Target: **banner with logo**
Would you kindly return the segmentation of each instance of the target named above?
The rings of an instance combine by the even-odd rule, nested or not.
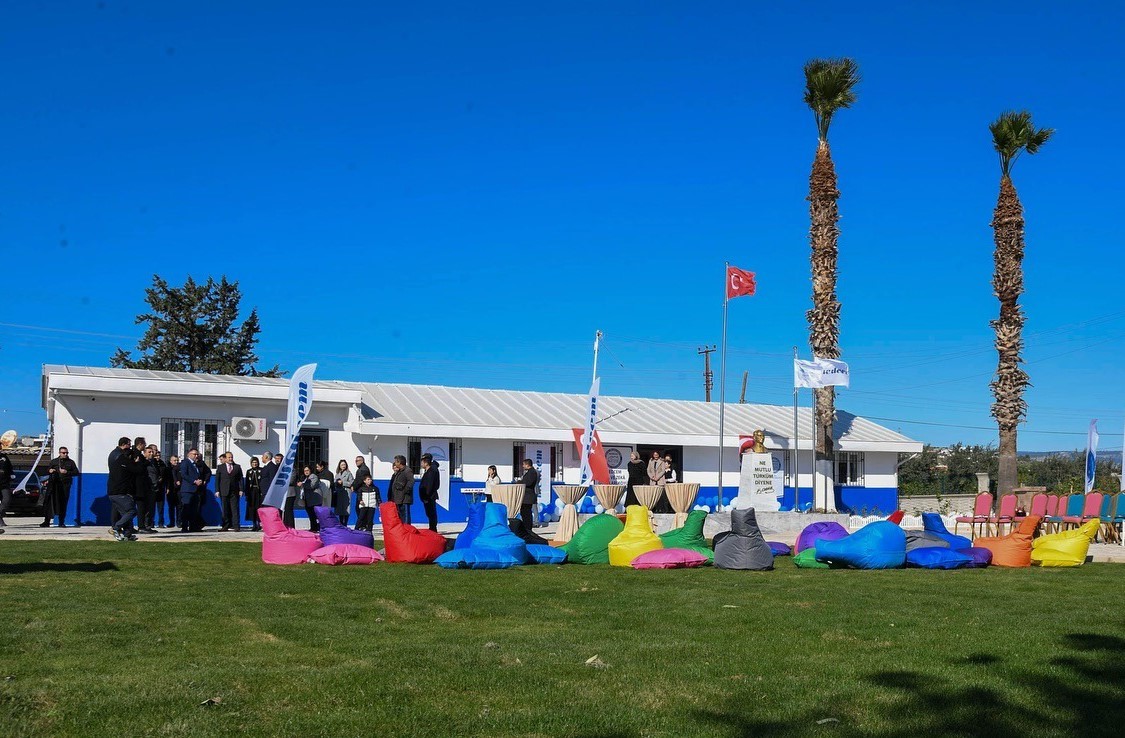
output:
[[[597,404],[600,385],[600,378],[595,378],[590,390],[588,410],[584,427],[581,436],[582,445],[579,457],[581,478],[580,485],[585,486],[591,486],[596,478],[591,466],[591,452],[597,440],[596,429]],[[608,478],[608,471],[604,476]],[[600,447],[600,443],[596,444]]]
[[[602,456],[607,467],[609,484],[626,485],[628,481],[628,464],[633,448],[629,446],[602,446],[598,441],[597,446],[603,450]],[[597,457],[592,460],[595,479],[597,478]],[[597,433],[595,436],[597,441]]]
[[[440,483],[437,504],[448,510],[449,506],[449,477],[452,471],[449,458],[450,439],[421,439],[421,454],[429,453],[438,465]]]
[[[524,448],[525,458],[530,459],[533,467],[538,473],[539,477],[538,500],[541,505],[548,505],[551,500],[551,445],[542,443],[527,443]]]
[[[285,443],[282,448],[284,459],[264,497],[262,505],[283,508],[295,464],[300,431],[311,409],[313,399],[311,385],[317,364],[308,364],[296,369],[290,383],[286,419]]]
[[[1096,468],[1096,453],[1099,440],[1099,436],[1096,425],[1098,419],[1094,419],[1090,423],[1088,430],[1088,436],[1085,460],[1085,493],[1088,494],[1093,490],[1095,480]]]
[[[820,388],[830,386],[839,386],[848,387],[850,380],[849,368],[846,362],[839,360],[819,358],[815,358],[810,361],[794,359],[794,386],[798,388]]]

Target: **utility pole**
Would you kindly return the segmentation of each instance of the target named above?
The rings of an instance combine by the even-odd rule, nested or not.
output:
[[[746,370],[743,375],[741,392],[740,397],[739,404],[745,404],[746,398],[746,391],[748,379],[748,370]]]
[[[697,354],[703,355],[705,360],[704,380],[705,394],[706,402],[711,402],[711,393],[713,386],[713,374],[710,367],[710,354],[716,350],[716,345],[699,347]]]

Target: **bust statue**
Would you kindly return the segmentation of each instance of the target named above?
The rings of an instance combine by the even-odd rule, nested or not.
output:
[[[765,437],[764,430],[759,429],[754,431],[753,436],[753,444],[750,450],[753,453],[766,453],[767,451],[764,445],[764,441]]]

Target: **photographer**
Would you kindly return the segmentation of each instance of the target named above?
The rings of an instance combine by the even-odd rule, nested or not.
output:
[[[67,511],[72,483],[80,472],[76,464],[69,456],[69,450],[65,447],[59,447],[58,456],[50,461],[46,489],[47,498],[44,502],[44,521],[40,527],[50,527],[54,518],[58,516],[58,527],[65,528],[65,515]]]

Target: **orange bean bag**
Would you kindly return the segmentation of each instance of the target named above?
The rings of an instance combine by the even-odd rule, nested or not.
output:
[[[395,504],[387,501],[379,507],[382,523],[387,562],[426,564],[432,563],[445,551],[446,539],[437,533],[429,530],[419,530],[411,525],[402,523]]]
[[[973,540],[973,547],[989,549],[992,553],[992,566],[1020,568],[1031,566],[1032,539],[1041,521],[1041,516],[1029,516],[1024,518],[1016,530],[1004,536],[988,537],[978,537]]]

